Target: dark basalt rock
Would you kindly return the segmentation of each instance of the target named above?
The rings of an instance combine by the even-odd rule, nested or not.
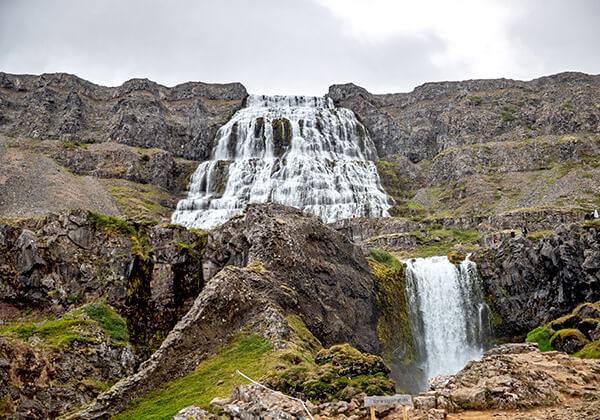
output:
[[[479,265],[484,290],[495,317],[496,337],[509,337],[520,336],[535,328],[570,312],[579,304],[586,302],[593,302],[600,299],[600,270],[594,266],[583,263],[600,256],[600,234],[594,226],[582,226],[574,223],[569,225],[560,225],[556,230],[556,234],[538,242],[520,237],[503,240],[496,246],[478,252],[472,257]],[[584,306],[577,315],[560,319],[556,328],[575,328],[580,319],[590,317]]]

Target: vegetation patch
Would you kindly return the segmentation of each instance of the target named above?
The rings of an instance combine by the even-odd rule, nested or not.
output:
[[[389,253],[376,249],[372,249],[369,264],[373,273],[377,279],[376,290],[379,317],[377,327],[378,336],[382,346],[382,355],[385,361],[391,361],[393,357],[393,351],[398,348],[406,349],[403,363],[408,364],[415,359],[414,341],[410,324],[405,289],[405,268],[403,264]]]
[[[551,328],[547,327],[538,327],[528,333],[525,342],[534,342],[538,344],[539,350],[543,352],[555,350],[550,344],[550,340],[554,332]]]
[[[571,313],[550,322],[544,326],[538,327],[533,330],[527,335],[526,342],[537,342],[540,351],[559,350],[565,351],[574,356],[584,358],[600,358],[600,302],[595,303],[584,303],[577,306]]]
[[[167,383],[154,390],[141,399],[135,400],[113,419],[119,420],[132,419],[163,419],[170,418],[183,408],[190,405],[197,404],[205,409],[209,409],[209,402],[216,397],[227,397],[235,387],[248,382],[234,372],[238,370],[252,378],[259,378],[264,375],[273,364],[272,347],[270,343],[260,336],[251,336],[242,334],[235,337],[226,348],[222,350],[216,355],[200,363],[194,372],[187,376]]]
[[[148,184],[140,184],[129,181],[114,179],[102,179],[100,180],[110,194],[116,201],[119,208],[128,218],[136,220],[158,221],[164,218],[168,218],[174,207],[175,203],[169,192],[157,186]]]
[[[348,400],[357,394],[376,395],[386,395],[395,393],[395,384],[388,376],[389,370],[380,357],[362,353],[347,344],[343,344],[319,351],[312,362],[298,361],[281,370],[273,371],[265,378],[267,385],[287,394],[317,402],[324,402],[342,400]]]
[[[0,334],[9,336],[25,341],[35,338],[39,339],[41,344],[61,348],[71,347],[74,343],[83,344],[92,344],[100,342],[101,332],[115,344],[121,345],[127,342],[127,335],[124,321],[116,312],[103,302],[88,305],[70,312],[57,319],[48,319],[37,322],[33,321],[17,322],[0,327]]]
[[[106,336],[110,337],[115,343],[124,343],[128,341],[128,335],[125,321],[110,307],[105,302],[97,302],[84,306],[82,309],[90,318],[98,323],[103,330]]]
[[[516,119],[515,114],[517,110],[516,108],[510,105],[507,105],[502,107],[502,119],[503,121],[508,122],[512,121]]]

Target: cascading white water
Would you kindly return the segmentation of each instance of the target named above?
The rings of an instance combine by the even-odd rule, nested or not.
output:
[[[467,258],[459,266],[452,264],[445,255],[440,257],[419,258],[406,261],[406,282],[407,298],[411,314],[411,324],[419,353],[421,353],[422,367],[427,381],[438,375],[454,374],[464,367],[468,361],[480,359],[491,335],[491,327],[489,321],[489,311],[483,300],[479,289],[476,265]]]
[[[389,216],[390,199],[383,190],[373,161],[376,157],[376,150],[365,129],[351,110],[334,107],[332,100],[324,97],[250,95],[247,100],[247,105],[239,111],[218,131],[210,160],[200,164],[191,179],[187,198],[179,202],[171,222],[189,227],[209,229],[223,223],[236,214],[240,214],[248,203],[275,202],[296,207],[320,216],[326,223],[355,215],[373,217]]]

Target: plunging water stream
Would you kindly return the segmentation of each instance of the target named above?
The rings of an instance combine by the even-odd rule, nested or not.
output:
[[[377,158],[375,148],[364,127],[350,110],[335,107],[329,98],[296,96],[269,96],[250,95],[246,107],[241,109],[218,131],[210,160],[200,164],[191,179],[187,198],[180,201],[171,222],[189,227],[209,229],[223,223],[236,214],[240,214],[248,203],[275,202],[293,206],[320,216],[326,223],[355,215],[373,217],[388,216],[391,200],[382,189],[373,160]]]
[[[420,384],[420,389],[425,389],[427,385],[426,381],[438,375],[447,375],[457,373],[469,361],[481,358],[491,336],[491,328],[488,309],[482,298],[478,283],[476,264],[467,258],[458,265],[454,265],[444,256],[426,258],[419,258],[406,261],[406,286],[408,306],[411,311],[411,324],[425,383]]]

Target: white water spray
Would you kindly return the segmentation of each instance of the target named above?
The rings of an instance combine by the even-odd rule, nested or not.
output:
[[[447,257],[418,258],[406,261],[406,282],[408,304],[411,311],[411,324],[418,349],[422,357],[422,366],[427,380],[439,375],[454,374],[464,367],[468,361],[480,359],[491,333],[488,309],[482,299],[478,284],[476,265],[467,258],[458,266],[450,263]]]
[[[218,131],[210,160],[200,164],[191,179],[187,198],[179,202],[171,222],[188,227],[210,229],[241,213],[248,203],[275,202],[296,207],[317,215],[327,222],[355,216],[379,217],[388,215],[391,200],[382,189],[373,160],[377,158],[375,148],[364,127],[349,109],[335,108],[331,99],[322,97],[250,95],[246,107],[240,110]]]

